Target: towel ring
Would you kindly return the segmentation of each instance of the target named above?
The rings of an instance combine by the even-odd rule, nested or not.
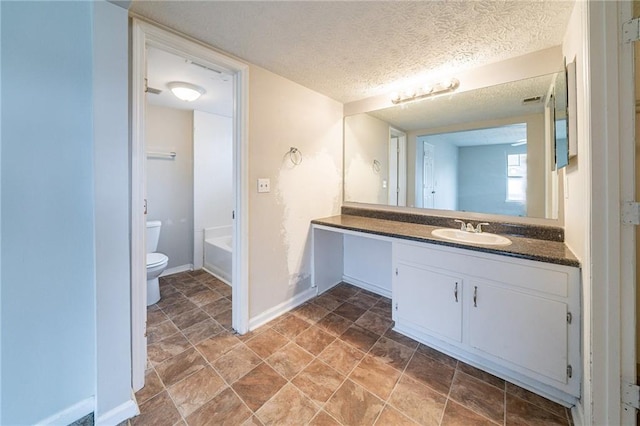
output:
[[[377,160],[374,159],[373,162],[372,166],[373,170],[375,173],[379,173],[381,169],[381,163]]]
[[[291,147],[289,151],[285,154],[289,156],[289,158],[292,163],[293,164],[297,166],[297,165],[301,164],[302,160],[303,160],[302,153],[295,147]]]

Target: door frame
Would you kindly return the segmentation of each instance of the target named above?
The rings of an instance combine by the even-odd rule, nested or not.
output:
[[[132,386],[135,392],[144,386],[144,375],[146,364],[146,268],[146,222],[144,201],[146,184],[145,165],[146,160],[144,130],[146,55],[147,46],[155,47],[171,53],[225,70],[234,76],[233,145],[233,196],[234,200],[232,281],[232,327],[241,334],[247,333],[249,324],[248,246],[248,111],[249,65],[215,51],[211,47],[182,35],[136,18],[132,18],[131,129],[131,271],[132,370]]]

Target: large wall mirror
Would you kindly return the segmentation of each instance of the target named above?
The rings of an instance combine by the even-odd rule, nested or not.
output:
[[[372,204],[550,219],[558,219],[560,199],[556,161],[556,146],[566,146],[566,141],[557,145],[556,138],[566,138],[566,85],[564,71],[537,77],[464,92],[445,95],[345,117],[344,140],[345,162],[345,201]]]

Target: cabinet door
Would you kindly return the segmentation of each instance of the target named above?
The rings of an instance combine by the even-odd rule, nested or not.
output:
[[[394,288],[394,301],[397,311],[396,317],[399,324],[408,325],[430,334],[434,334],[460,342],[462,335],[462,280],[457,277],[440,273],[424,268],[399,263],[396,284]]]
[[[567,383],[567,304],[511,290],[497,285],[468,281],[466,289],[467,301],[469,305],[469,342],[472,347],[563,383]]]

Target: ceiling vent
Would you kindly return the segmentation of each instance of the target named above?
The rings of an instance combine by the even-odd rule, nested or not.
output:
[[[544,96],[536,96],[532,97],[526,98],[522,100],[522,105],[531,105],[538,104],[542,102],[544,98]]]

